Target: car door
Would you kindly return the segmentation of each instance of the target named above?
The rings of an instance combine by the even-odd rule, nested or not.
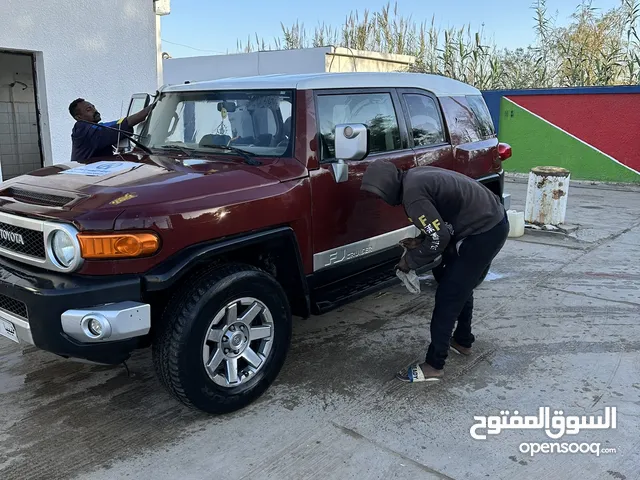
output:
[[[363,175],[368,166],[377,159],[384,159],[392,162],[404,171],[415,166],[415,156],[409,146],[405,122],[397,93],[394,89],[316,90],[315,95],[316,121],[318,126],[319,168],[310,172],[311,181],[314,255],[314,272],[350,262],[363,257],[371,256],[397,246],[398,242],[413,232],[402,207],[389,206],[377,197],[360,190]],[[348,178],[343,182],[337,182],[332,170],[332,164],[335,160],[335,125],[344,123],[358,123],[368,125],[370,141],[369,155],[360,161],[347,160]]]
[[[430,92],[420,89],[401,89],[399,91],[408,128],[410,144],[415,152],[416,166],[434,166],[449,169],[455,169],[455,164],[453,150],[439,102],[437,97]]]

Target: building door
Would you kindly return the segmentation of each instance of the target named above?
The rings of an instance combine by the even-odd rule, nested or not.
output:
[[[43,167],[43,160],[41,148],[35,85],[34,60],[32,54],[0,51],[0,173],[2,182]]]

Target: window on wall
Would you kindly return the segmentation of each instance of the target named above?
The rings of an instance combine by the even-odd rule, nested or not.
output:
[[[474,115],[478,131],[482,139],[490,138],[495,135],[494,125],[490,113],[482,96],[480,95],[476,95],[472,96],[467,96],[467,101]]]
[[[444,128],[438,110],[436,103],[432,98],[426,95],[414,94],[405,94],[404,98],[407,104],[408,111],[410,116],[411,130],[415,146],[430,146],[445,143],[445,137]]]
[[[391,95],[387,93],[360,93],[357,94],[319,95],[317,100],[322,152],[321,159],[335,158],[335,128],[337,124],[346,123],[358,123],[367,125],[370,131],[370,154],[392,151],[401,149],[401,142],[398,122]]]

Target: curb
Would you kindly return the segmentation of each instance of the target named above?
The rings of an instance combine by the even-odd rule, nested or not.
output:
[[[579,229],[580,225],[567,224],[563,224],[557,227],[549,225],[540,226],[531,224],[525,224],[525,233],[539,233],[561,235],[569,235],[575,233]]]

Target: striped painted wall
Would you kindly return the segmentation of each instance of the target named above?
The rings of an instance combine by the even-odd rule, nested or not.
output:
[[[565,167],[571,171],[573,179],[640,183],[640,86],[622,87],[572,88],[544,90],[491,91],[483,92],[501,141],[508,143],[513,147],[513,157],[504,163],[505,170],[526,173],[534,166],[547,165]]]

